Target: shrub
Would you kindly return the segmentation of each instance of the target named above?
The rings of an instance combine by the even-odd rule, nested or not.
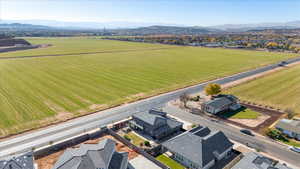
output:
[[[130,137],[128,135],[124,135],[124,138],[129,141],[131,141]]]
[[[194,124],[191,124],[193,125],[190,127],[194,128],[198,125]]]
[[[144,145],[148,147],[151,147],[151,145],[149,141],[144,141]]]
[[[287,140],[286,136],[283,135],[279,130],[275,129],[269,129],[266,131],[266,135],[271,138],[276,140],[277,138],[277,140],[288,141],[288,138]]]

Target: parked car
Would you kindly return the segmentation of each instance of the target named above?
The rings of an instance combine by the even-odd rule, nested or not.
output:
[[[254,136],[255,136],[250,130],[244,129],[242,129],[239,131],[247,135]]]
[[[299,147],[291,146],[290,145],[289,149],[295,152],[300,153],[300,148]]]

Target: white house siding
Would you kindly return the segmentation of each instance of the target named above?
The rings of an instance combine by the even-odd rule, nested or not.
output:
[[[226,151],[219,155],[219,157],[217,157],[218,159],[219,160],[223,159],[231,150],[232,152],[232,148],[234,147],[230,147],[230,148],[226,150]]]
[[[186,167],[193,169],[200,169],[200,167],[195,164],[188,159],[187,159],[181,155],[176,153],[172,153],[174,156],[174,160],[175,160]]]
[[[174,160],[178,162],[184,166],[189,168],[192,169],[209,169],[215,164],[215,160],[210,161],[206,166],[202,168],[200,167],[199,166],[188,159],[187,159],[179,154],[175,153],[171,153],[175,156],[173,156]]]

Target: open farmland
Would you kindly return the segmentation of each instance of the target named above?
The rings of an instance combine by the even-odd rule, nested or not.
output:
[[[228,92],[232,93],[244,100],[246,100],[260,104],[267,105],[277,108],[286,109],[288,108],[293,110],[296,112],[300,113],[300,66],[298,66],[287,68],[278,72],[266,76],[256,80],[251,81],[247,83],[231,88]]]
[[[236,50],[189,47],[185,47],[127,42],[82,38],[56,38],[42,39],[29,39],[29,42],[37,44],[43,43],[54,45],[51,47],[32,50],[0,54],[1,57],[29,56],[73,53],[72,55],[34,58],[0,59],[0,120],[1,136],[48,124],[55,121],[62,120],[129,101],[167,91],[208,80],[239,72],[295,56],[291,54],[272,53]],[[86,54],[79,53],[110,51],[102,53]]]

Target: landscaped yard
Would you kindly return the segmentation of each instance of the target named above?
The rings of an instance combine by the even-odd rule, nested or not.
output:
[[[244,107],[236,111],[225,112],[221,115],[227,118],[240,119],[257,119],[260,114],[261,113],[252,110],[248,108],[244,108]]]
[[[172,169],[185,169],[185,167],[180,164],[172,159],[164,155],[161,155],[156,158],[156,159],[166,165]]]
[[[53,46],[46,48],[0,54],[0,57],[64,54],[73,54],[66,56],[55,56],[35,58],[0,59],[0,136],[6,135],[64,120],[127,102],[190,85],[258,67],[263,65],[272,63],[295,56],[294,54],[276,53],[237,50],[191,47],[114,41],[86,38],[30,38],[29,41],[36,44],[52,44]],[[81,54],[90,52],[103,52],[94,54]]]
[[[300,142],[292,139],[288,139],[287,141],[285,140],[277,140],[281,142],[282,142],[291,146],[300,147]]]
[[[271,106],[275,108],[280,108],[284,110],[288,108],[300,114],[300,106],[299,102],[300,94],[300,66],[299,65],[285,69],[266,76],[232,88],[228,90],[228,93],[234,94],[241,99],[249,101],[258,104]]]
[[[133,132],[130,132],[126,134],[125,137],[128,136],[126,137],[130,138],[132,144],[137,145],[135,146],[140,146],[142,142],[143,145],[145,143],[143,142],[147,141],[137,135]]]

